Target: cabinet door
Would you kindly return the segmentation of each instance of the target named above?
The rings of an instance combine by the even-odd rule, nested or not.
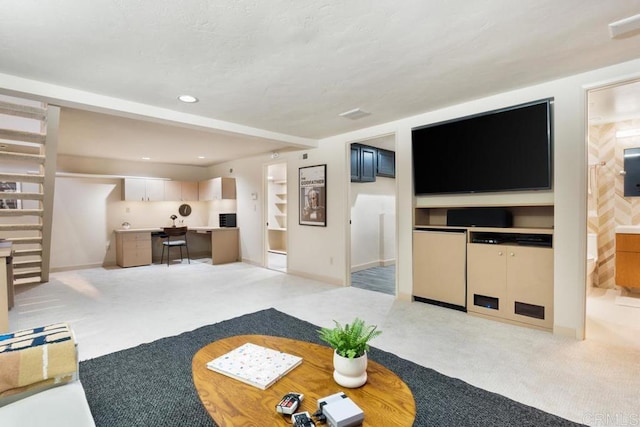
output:
[[[182,190],[182,186],[180,181],[166,181],[164,191],[165,191],[164,196],[166,201],[178,201],[182,200],[181,198]]]
[[[151,201],[165,201],[164,191],[164,187],[165,181],[156,179],[149,179],[145,181],[146,199],[144,200]]]
[[[208,180],[204,181],[200,181],[198,184],[198,201],[209,201],[213,200],[213,180]]]
[[[198,182],[181,182],[181,201],[198,201]]]
[[[221,177],[212,179],[212,200],[231,199],[236,199],[236,195],[235,178]]]
[[[373,182],[376,180],[377,164],[377,150],[372,147],[362,146],[360,150],[360,182]]]
[[[477,244],[469,243],[467,247],[467,311],[494,316],[504,316],[507,312],[506,249],[504,245]],[[491,303],[489,299],[497,299],[497,308]]]
[[[124,195],[123,199],[126,201],[146,201],[145,179],[139,178],[126,178],[124,180],[123,187]]]
[[[419,297],[454,305],[464,307],[466,297],[465,293],[466,287],[465,275],[466,257],[466,233],[430,231],[414,231],[413,236],[413,295]]]
[[[395,178],[395,152],[393,151],[378,149],[377,151],[378,155],[377,160],[377,176],[388,177]]]
[[[517,246],[507,248],[507,274],[508,294],[507,298],[509,317],[514,320],[550,329],[553,325],[553,249]]]
[[[356,144],[351,144],[350,149],[350,154],[351,182],[359,182],[361,174],[360,169],[360,145]]]

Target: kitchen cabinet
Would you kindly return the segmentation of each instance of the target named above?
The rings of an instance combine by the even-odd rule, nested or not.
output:
[[[198,200],[203,201],[208,201],[226,199],[236,199],[236,187],[235,178],[222,177],[218,177],[205,181],[201,181],[198,185],[198,194],[199,192]]]
[[[164,201],[165,199],[164,190],[165,180],[157,179],[133,178],[125,178],[123,188],[123,199],[126,201]]]
[[[125,233],[116,233],[116,257],[117,265],[124,267],[147,265],[151,264],[152,260],[151,233],[147,232],[129,232]]]
[[[377,149],[377,176],[395,178],[395,152],[393,151],[381,149]]]
[[[358,144],[351,144],[351,182],[373,182],[376,180],[377,166],[377,150],[376,148]]]
[[[165,192],[164,196],[166,201],[198,201],[198,182],[178,181],[165,181]]]

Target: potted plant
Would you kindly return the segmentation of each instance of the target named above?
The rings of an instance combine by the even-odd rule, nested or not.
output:
[[[350,388],[360,387],[366,383],[367,377],[366,369],[367,367],[367,352],[369,349],[369,341],[381,334],[376,325],[366,325],[363,320],[357,318],[350,324],[342,325],[334,320],[335,328],[321,328],[319,331],[319,338],[330,345],[334,350],[334,355],[333,359],[334,365],[334,380],[340,385]]]

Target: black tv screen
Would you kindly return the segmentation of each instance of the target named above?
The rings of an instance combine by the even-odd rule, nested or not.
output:
[[[547,99],[530,103],[413,129],[412,134],[412,145],[414,188],[415,195],[538,190],[552,189],[552,144],[551,129],[552,99]]]

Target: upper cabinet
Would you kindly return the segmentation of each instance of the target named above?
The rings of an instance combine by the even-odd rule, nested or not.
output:
[[[371,182],[375,181],[377,169],[377,152],[376,148],[358,144],[351,144],[351,182]]]
[[[235,178],[221,177],[220,177],[209,180],[200,182],[198,186],[198,191],[199,195],[198,200],[203,201],[208,201],[226,199],[236,199],[236,191]]]
[[[190,182],[172,181],[160,179],[132,178],[125,178],[123,188],[123,200],[128,201],[198,201],[198,182]]]
[[[160,179],[130,178],[126,178],[124,181],[123,191],[124,189],[123,199],[126,201],[165,201],[164,188],[165,181]]]
[[[378,156],[377,159],[377,176],[395,178],[395,152],[393,151],[381,149],[377,149]]]
[[[351,182],[374,182],[377,176],[395,178],[395,152],[392,151],[355,143],[350,145],[351,151]]]
[[[165,181],[165,201],[198,201],[198,182],[176,181]]]

